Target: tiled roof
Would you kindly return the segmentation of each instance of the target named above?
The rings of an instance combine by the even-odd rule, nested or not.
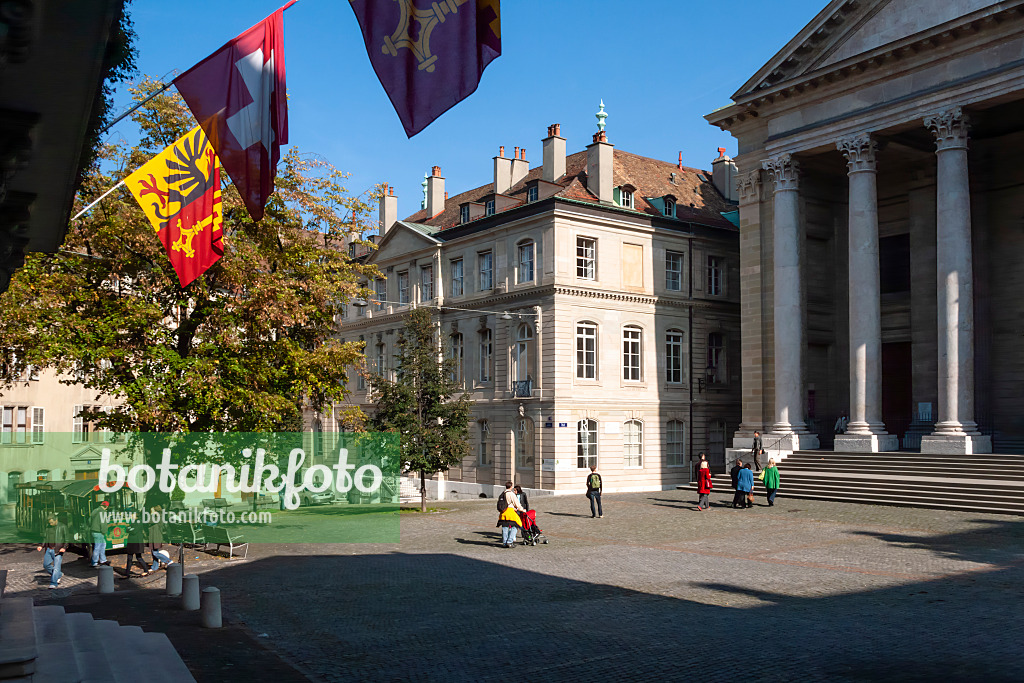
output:
[[[614,153],[613,186],[631,185],[635,188],[633,212],[656,216],[662,215],[660,210],[648,202],[647,198],[659,198],[671,194],[676,198],[676,217],[681,220],[735,231],[735,226],[721,215],[736,207],[721,196],[710,180],[711,173],[688,167],[680,168],[675,164],[633,154],[615,149]],[[423,209],[406,218],[406,222],[413,222],[441,231],[461,225],[460,206],[468,202],[484,203],[485,198],[493,194],[493,181],[484,185],[448,198],[443,211],[435,217],[428,217]],[[566,156],[566,174],[554,182],[564,187],[555,196],[567,199],[599,204],[595,195],[587,189],[586,150]],[[521,204],[499,209],[498,213],[516,208],[525,203],[528,184],[542,177],[542,166],[529,169],[525,178],[512,187],[505,195],[520,200]],[[621,206],[617,209],[629,211]]]

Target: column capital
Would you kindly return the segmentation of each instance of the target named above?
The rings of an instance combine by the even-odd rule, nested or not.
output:
[[[926,128],[930,130],[935,137],[937,151],[943,151],[949,149],[967,149],[970,119],[960,106],[955,106],[924,117],[923,122]]]
[[[769,177],[775,184],[775,192],[786,191],[797,191],[799,186],[799,163],[792,159],[791,153],[783,153],[762,161],[762,168],[768,173]]]
[[[871,138],[870,134],[864,133],[838,140],[835,146],[843,154],[847,161],[848,170],[849,174],[861,172],[876,172],[876,155],[878,148],[878,142]]]
[[[761,175],[761,169],[756,169],[744,174],[737,175],[736,184],[740,203],[760,201],[762,184]]]

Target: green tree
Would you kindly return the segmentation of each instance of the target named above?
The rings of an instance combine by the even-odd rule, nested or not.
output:
[[[468,427],[472,402],[455,378],[456,361],[442,356],[438,329],[429,308],[418,308],[407,314],[397,342],[396,367],[393,376],[381,367],[368,377],[375,405],[375,414],[369,420],[374,431],[397,432],[404,471],[420,471],[421,511],[426,511],[426,477],[448,469],[458,464],[469,454]]]
[[[377,271],[350,258],[345,247],[369,225],[370,206],[345,192],[345,175],[318,157],[300,154],[292,148],[279,165],[276,189],[259,224],[251,221],[236,191],[224,175],[223,200],[225,254],[206,274],[182,289],[161,244],[131,194],[121,187],[82,219],[70,223],[64,248],[56,254],[32,254],[0,299],[0,346],[7,360],[0,387],[29,365],[62,372],[65,384],[78,384],[119,399],[123,403],[111,412],[87,411],[82,415],[113,431],[197,433],[300,431],[304,408],[321,409],[346,399],[348,369],[363,362],[360,343],[341,344],[336,335],[343,302],[368,294],[359,283]],[[135,147],[123,143],[103,145],[80,187],[78,206],[84,206],[196,125],[178,95],[162,94],[133,114],[142,136]],[[152,94],[161,84],[146,79],[132,91],[138,100]],[[354,407],[346,416],[353,427],[359,425],[363,415]]]

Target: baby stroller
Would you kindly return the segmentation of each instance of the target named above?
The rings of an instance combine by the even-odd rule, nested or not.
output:
[[[535,546],[540,542],[547,545],[548,541],[542,531],[536,523],[536,514],[535,510],[530,510],[521,516],[523,533],[523,541],[525,545],[531,545]]]

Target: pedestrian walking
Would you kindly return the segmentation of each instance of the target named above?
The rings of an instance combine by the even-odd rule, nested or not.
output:
[[[778,470],[776,465],[774,459],[769,459],[767,466],[762,472],[762,480],[766,490],[768,505],[773,507],[780,480]]]
[[[514,490],[512,481],[507,481],[505,491],[498,497],[497,508],[500,514],[497,526],[502,527],[502,547],[507,548],[514,548],[518,529],[522,527],[522,519],[519,514],[525,514],[526,510],[521,506]]]
[[[698,512],[709,508],[709,495],[713,487],[709,466],[706,460],[702,460],[699,467],[697,475],[698,490],[699,498],[697,508]]]
[[[764,453],[760,432],[755,430],[753,440],[751,451],[752,458],[756,471],[760,470],[761,466],[759,460],[759,455]]]
[[[753,474],[749,464],[745,464],[738,474],[737,493],[740,497],[740,503],[739,507],[744,507],[749,508],[753,507]]]
[[[142,572],[141,576],[148,576],[150,572],[148,567],[143,558],[143,554],[145,551],[146,531],[140,520],[131,518],[130,510],[127,515],[130,520],[126,540],[126,552],[127,556],[124,579],[132,578],[132,568],[135,561],[142,567]]]
[[[592,514],[592,518],[599,517],[603,517],[603,511],[601,498],[603,485],[602,478],[596,471],[596,466],[591,464],[590,469],[591,473],[587,478],[587,491],[586,495],[590,501],[590,505]]]
[[[103,516],[109,508],[109,501],[104,500],[90,513],[90,531],[92,535],[93,543],[93,550],[91,558],[93,568],[103,565],[110,565],[105,553],[107,524]]]
[[[163,549],[164,541],[164,531],[162,519],[162,506],[156,505],[151,508],[152,516],[148,534],[152,561],[150,572],[154,572],[161,568],[165,568],[174,562],[167,551]]]
[[[739,490],[739,474],[743,468],[743,464],[742,460],[737,459],[730,471],[731,482],[734,489],[733,508],[742,507],[745,495]]]
[[[50,577],[49,589],[56,589],[62,577],[62,560],[68,545],[68,532],[66,526],[62,524],[55,513],[50,513],[47,517],[47,526],[44,531],[43,544],[37,547],[37,551],[44,551],[43,567]]]

